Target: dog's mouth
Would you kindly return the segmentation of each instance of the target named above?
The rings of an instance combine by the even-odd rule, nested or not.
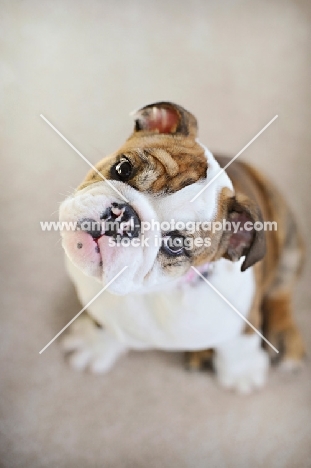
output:
[[[158,249],[155,239],[162,234],[156,229],[148,234],[149,243],[147,243],[143,232],[143,224],[158,218],[148,199],[141,194],[133,190],[127,191],[125,195],[129,199],[128,203],[117,199],[106,184],[99,183],[95,186],[63,202],[60,211],[60,221],[75,224],[75,229],[63,230],[62,235],[62,244],[68,257],[74,265],[82,271],[85,275],[93,277],[104,284],[109,283],[126,265],[127,271],[109,286],[109,291],[114,291],[118,294],[124,294],[128,291],[138,289],[142,284],[147,273],[153,266],[157,255]]]

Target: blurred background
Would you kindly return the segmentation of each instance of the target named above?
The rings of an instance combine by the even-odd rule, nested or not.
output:
[[[81,308],[65,272],[59,234],[42,232],[38,222],[57,219],[58,205],[82,180],[89,167],[38,115],[43,114],[93,163],[119,146],[132,131],[130,111],[157,100],[175,101],[194,113],[199,121],[201,141],[212,150],[233,156],[278,113],[278,119],[240,156],[269,175],[287,198],[299,221],[308,244],[310,238],[311,100],[311,5],[309,1],[175,0],[139,1],[79,0],[1,1],[1,172],[1,337],[1,467],[170,467],[311,467],[311,373],[310,360],[298,375],[285,375],[273,368],[266,389],[249,397],[238,397],[219,388],[209,373],[188,374],[183,368],[181,354],[156,352],[130,353],[108,375],[99,377],[76,373],[68,367],[56,341],[40,356],[39,351]],[[308,262],[295,299],[296,316],[311,355],[310,327],[310,266]]]

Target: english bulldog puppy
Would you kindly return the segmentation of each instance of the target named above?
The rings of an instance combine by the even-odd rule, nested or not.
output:
[[[197,140],[197,118],[180,106],[169,102],[158,102],[142,108],[134,114],[135,124],[133,133],[117,151],[101,160],[72,195],[60,205],[60,222],[74,222],[75,229],[62,231],[62,242],[66,254],[68,270],[81,303],[88,308],[71,326],[61,343],[73,367],[100,373],[108,371],[120,356],[130,349],[139,350],[155,349],[186,352],[186,363],[189,369],[200,369],[212,360],[218,381],[225,387],[246,393],[264,385],[269,367],[269,355],[284,368],[295,369],[300,366],[304,353],[304,346],[292,315],[292,289],[301,268],[303,253],[301,237],[291,212],[279,193],[267,179],[247,164],[235,160],[225,171],[220,170],[231,160],[223,157],[216,157]],[[277,222],[277,230],[255,229],[265,221]],[[252,324],[279,352],[272,349],[254,330]]]

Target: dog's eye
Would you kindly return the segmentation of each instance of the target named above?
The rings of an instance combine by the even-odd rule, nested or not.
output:
[[[127,181],[130,179],[132,172],[133,167],[129,160],[125,157],[122,157],[120,161],[115,167],[115,169],[117,173],[119,178],[123,181]]]
[[[162,249],[167,253],[172,256],[175,256],[180,255],[184,253],[184,237],[177,235],[166,235],[166,236],[162,238]]]

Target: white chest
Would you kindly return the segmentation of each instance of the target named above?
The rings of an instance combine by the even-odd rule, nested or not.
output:
[[[140,349],[156,348],[166,350],[191,350],[202,349],[216,346],[238,335],[242,330],[245,324],[242,318],[203,280],[199,280],[194,286],[189,285],[175,286],[163,291],[144,294],[133,294],[125,296],[116,296],[104,291],[91,305],[87,310],[91,315],[113,333],[118,339],[131,348]],[[219,260],[208,280],[243,316],[247,316],[251,306],[255,287],[252,268],[242,273],[240,271],[240,262],[232,263],[226,260]],[[87,304],[101,289],[102,285],[92,278],[87,277],[69,262],[68,267],[69,273],[77,289],[78,295],[83,305]]]

